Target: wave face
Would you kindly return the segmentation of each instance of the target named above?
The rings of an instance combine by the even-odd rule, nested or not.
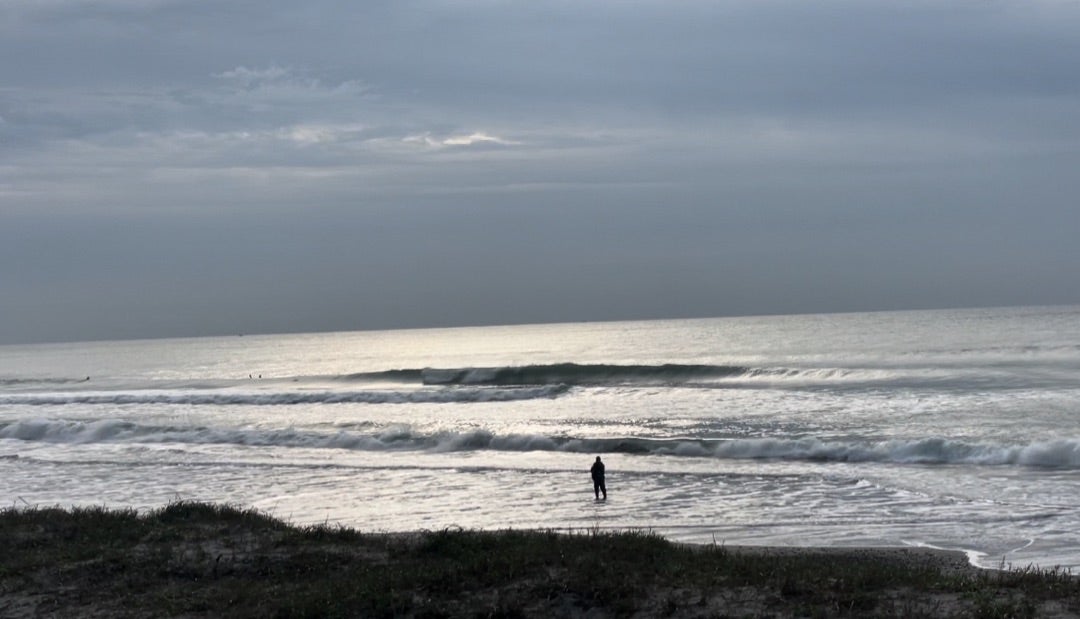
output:
[[[141,424],[125,420],[107,419],[90,422],[29,420],[0,425],[0,438],[31,442],[84,444],[91,443],[140,443],[227,444],[291,448],[321,448],[363,451],[420,450],[437,452],[494,451],[512,452],[547,451],[590,454],[607,453],[735,460],[782,460],[787,461],[945,465],[1010,466],[1080,470],[1080,440],[1058,440],[1013,445],[963,442],[939,438],[870,442],[805,439],[723,439],[711,440],[619,438],[583,438],[522,434],[501,435],[486,431],[422,433],[407,427],[391,427],[371,434],[352,431],[324,432],[291,428],[271,429],[197,427]]]
[[[695,380],[707,380],[750,374],[754,370],[744,367],[688,364],[634,365],[559,363],[517,366],[402,369],[379,372],[350,374],[342,379],[369,382],[398,382],[415,383],[432,386],[461,385],[518,386],[553,385],[590,386],[642,384],[675,385]]]
[[[424,369],[421,374],[424,384],[435,385],[541,385],[558,384],[581,385],[637,384],[641,383],[674,384],[695,380],[720,378],[748,373],[749,368],[724,366],[667,364],[657,365],[624,365],[563,363],[547,365],[529,365],[516,367],[446,369]]]
[[[406,369],[353,374],[341,378],[347,380],[381,382],[413,382],[430,386],[449,385],[531,386],[542,385],[599,386],[622,385],[677,385],[734,378],[813,376],[835,376],[845,370],[800,370],[784,368],[762,368],[701,364],[667,364],[647,365],[559,363],[517,366]]]

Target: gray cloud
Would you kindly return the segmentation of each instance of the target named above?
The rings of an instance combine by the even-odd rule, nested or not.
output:
[[[1070,232],[1080,228],[1074,197],[1080,189],[1080,79],[1080,6],[1065,2],[719,2],[331,2],[12,0],[0,11],[0,342],[268,331],[1001,304],[1080,302],[1072,271],[1080,257]]]

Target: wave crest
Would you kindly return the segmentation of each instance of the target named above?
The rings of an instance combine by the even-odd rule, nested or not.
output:
[[[547,451],[590,454],[603,453],[739,460],[782,460],[816,462],[874,462],[916,465],[1018,466],[1040,468],[1080,469],[1080,439],[1063,439],[1020,445],[963,442],[940,438],[870,442],[805,439],[711,439],[587,438],[522,434],[499,435],[484,429],[462,432],[423,433],[407,426],[390,427],[371,433],[352,431],[323,432],[297,429],[223,428],[145,425],[125,420],[105,419],[91,422],[44,420],[26,420],[0,425],[0,439],[56,443],[92,443],[103,442],[208,444],[345,449],[362,451],[419,450],[438,452],[480,451],[484,450],[518,452]]]
[[[169,392],[63,393],[0,396],[0,404],[17,404],[43,406],[81,404],[88,405],[171,404],[194,405],[250,405],[259,406],[282,405],[359,403],[374,404],[503,402],[557,397],[570,388],[565,385],[544,385],[535,387],[516,387],[496,388],[480,386],[469,388],[445,389],[337,391],[295,391],[264,393],[213,392],[209,391]]]
[[[663,364],[659,365],[563,364],[447,369],[428,368],[421,371],[421,379],[425,385],[541,385],[556,384],[581,385],[600,385],[634,383],[648,383],[671,384],[693,380],[722,378],[749,372],[749,368],[731,366]]]

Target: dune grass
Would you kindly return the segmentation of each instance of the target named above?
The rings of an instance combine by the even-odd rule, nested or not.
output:
[[[1037,617],[1080,613],[1080,581],[1062,570],[955,570],[916,552],[906,556],[870,551],[743,552],[716,545],[697,547],[675,544],[648,532],[473,531],[452,529],[404,535],[368,534],[337,526],[291,526],[254,509],[179,501],[150,513],[99,508],[11,508],[0,511],[0,616],[50,616],[421,617],[626,616],[721,617]]]

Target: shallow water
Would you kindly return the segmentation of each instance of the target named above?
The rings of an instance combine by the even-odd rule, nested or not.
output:
[[[446,527],[649,528],[679,541],[787,545],[921,545],[964,550],[979,563],[1080,567],[1080,481],[1080,307],[1043,307],[259,336],[0,347],[0,497],[10,504],[99,504],[150,508],[178,498],[250,504],[299,523],[331,521],[378,532]],[[607,463],[610,500],[595,503],[587,469],[597,454]]]

